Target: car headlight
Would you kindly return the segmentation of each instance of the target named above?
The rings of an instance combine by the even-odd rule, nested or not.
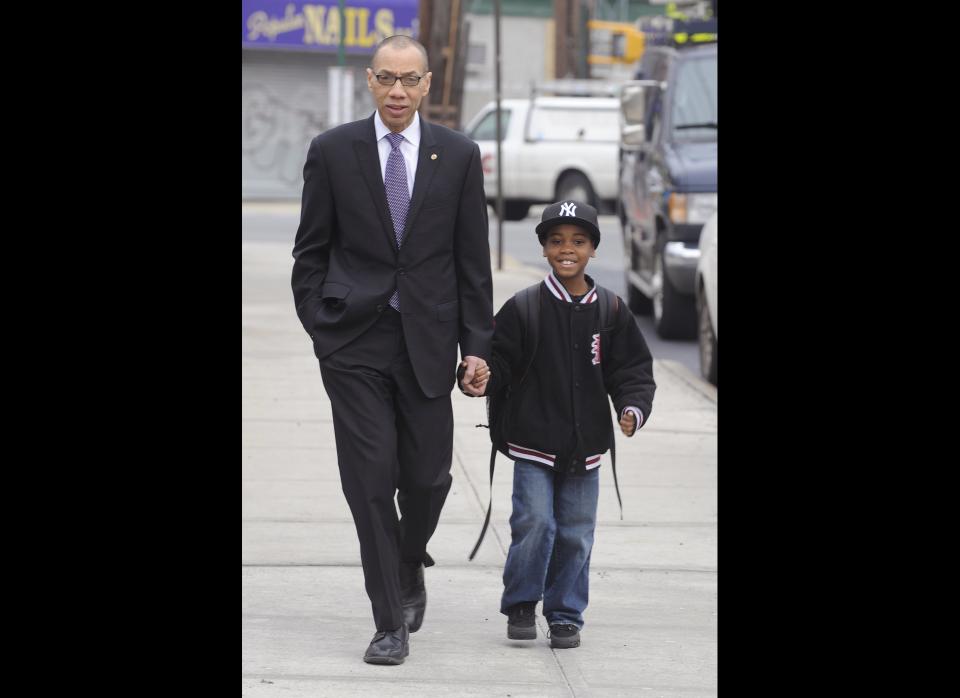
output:
[[[703,193],[683,194],[674,192],[670,194],[668,205],[671,222],[677,223],[704,224],[717,209],[717,193]]]

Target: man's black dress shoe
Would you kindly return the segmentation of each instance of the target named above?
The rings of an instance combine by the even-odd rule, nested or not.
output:
[[[420,563],[411,563],[400,561],[399,572],[401,599],[404,620],[409,629],[410,633],[416,632],[421,626],[425,612],[426,596],[424,581],[424,565]]]
[[[398,665],[403,663],[405,658],[409,653],[409,632],[405,624],[398,629],[391,631],[378,631],[370,643],[363,658],[365,662],[375,664]]]

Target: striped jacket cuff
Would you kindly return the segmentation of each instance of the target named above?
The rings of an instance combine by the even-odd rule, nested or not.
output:
[[[633,413],[636,420],[636,425],[635,429],[633,433],[635,434],[640,428],[643,423],[643,415],[639,408],[633,406],[625,407],[621,415],[621,419],[629,412]]]

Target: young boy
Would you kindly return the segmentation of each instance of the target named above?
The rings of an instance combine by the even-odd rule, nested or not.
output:
[[[623,434],[631,437],[649,416],[655,391],[651,355],[629,309],[619,297],[605,329],[599,327],[599,290],[584,269],[600,243],[596,209],[579,201],[563,201],[546,206],[536,232],[552,271],[539,286],[539,337],[535,356],[522,385],[517,385],[525,368],[521,324],[515,297],[508,300],[496,315],[490,370],[476,379],[489,396],[514,383],[505,421],[509,454],[515,459],[511,524],[512,541],[504,568],[501,613],[508,615],[508,639],[536,639],[535,606],[541,598],[552,647],[567,648],[579,646],[584,611],[588,601],[588,573],[596,520],[600,458],[614,442],[608,395],[612,398]]]

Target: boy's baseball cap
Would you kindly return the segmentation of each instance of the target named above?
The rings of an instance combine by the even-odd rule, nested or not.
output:
[[[600,233],[597,222],[597,210],[588,204],[572,200],[552,203],[543,210],[541,221],[536,228],[536,233],[542,246],[547,234],[552,227],[562,224],[571,224],[585,229],[590,235],[594,248],[599,247]]]

